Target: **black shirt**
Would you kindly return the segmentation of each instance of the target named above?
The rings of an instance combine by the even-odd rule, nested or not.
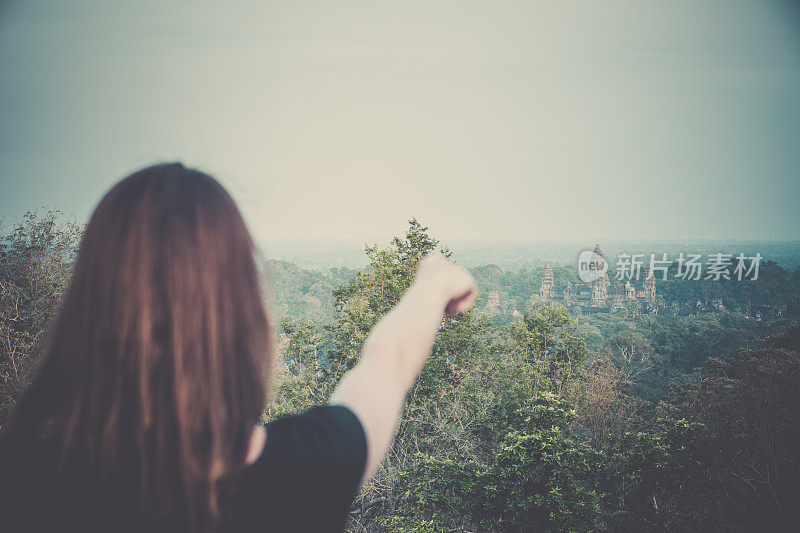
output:
[[[291,533],[296,532],[343,532],[348,510],[357,490],[366,462],[366,437],[360,422],[351,410],[343,406],[319,406],[300,414],[280,419],[266,426],[266,441],[260,457],[245,469],[238,481],[232,504],[232,521],[224,529],[226,533],[251,532]],[[54,454],[28,448],[0,458],[0,531],[66,531],[115,531],[125,513],[115,510],[113,501],[105,501],[103,489],[82,484],[70,491],[70,505],[60,505],[49,498],[55,464],[48,458]]]
[[[355,495],[366,464],[366,438],[361,424],[352,411],[343,406],[325,406],[312,409],[300,415],[278,420],[268,425],[266,443],[261,456],[246,470],[238,488],[234,515],[238,523],[233,528],[237,531],[314,532],[339,532],[344,529],[346,514]]]

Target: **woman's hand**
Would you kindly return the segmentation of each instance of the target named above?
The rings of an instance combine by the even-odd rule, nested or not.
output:
[[[475,281],[471,274],[463,268],[453,263],[440,253],[431,253],[421,261],[413,285],[421,285],[425,288],[440,294],[443,304],[444,312],[453,314],[466,311],[473,306],[477,295],[477,290]]]

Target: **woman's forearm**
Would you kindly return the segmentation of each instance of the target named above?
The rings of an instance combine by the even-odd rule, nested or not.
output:
[[[390,311],[375,327],[366,342],[362,354],[362,361],[371,366],[386,366],[385,370],[378,373],[390,375],[393,383],[405,395],[411,387],[430,354],[436,335],[441,325],[447,300],[446,296],[440,288],[422,281],[412,285],[395,308]]]
[[[359,363],[343,377],[331,397],[330,403],[344,405],[350,408],[360,420],[367,438],[367,463],[362,481],[371,476],[381,463],[389,447],[397,425],[405,397],[428,358],[445,311],[452,313],[465,311],[473,305],[476,293],[474,281],[471,275],[439,254],[435,254],[423,260],[414,282],[396,306],[380,320],[366,340]]]
[[[395,308],[385,315],[375,327],[365,343],[359,363],[344,376],[331,397],[330,403],[346,405],[358,416],[366,433],[368,445],[367,463],[363,479],[369,478],[379,466],[390,444],[397,426],[405,397],[427,359],[441,323],[445,306],[444,295],[434,287],[428,287],[424,283],[412,285]]]

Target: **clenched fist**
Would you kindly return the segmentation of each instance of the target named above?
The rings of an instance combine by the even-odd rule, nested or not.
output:
[[[439,253],[431,253],[420,262],[414,283],[438,294],[441,298],[443,308],[446,313],[457,313],[466,311],[473,306],[477,295],[477,290],[475,281],[471,274],[462,267],[454,263]]]

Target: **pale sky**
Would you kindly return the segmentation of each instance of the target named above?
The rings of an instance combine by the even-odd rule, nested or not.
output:
[[[135,2],[6,0],[0,6],[0,216],[8,221],[37,206],[54,205],[85,220],[98,200],[117,179],[146,164],[177,159],[215,175],[237,199],[259,242],[316,239],[384,241],[404,230],[406,220],[415,215],[439,237],[461,239],[570,239],[689,238],[800,239],[800,18],[797,8],[776,1],[484,2],[244,2],[139,0]]]

